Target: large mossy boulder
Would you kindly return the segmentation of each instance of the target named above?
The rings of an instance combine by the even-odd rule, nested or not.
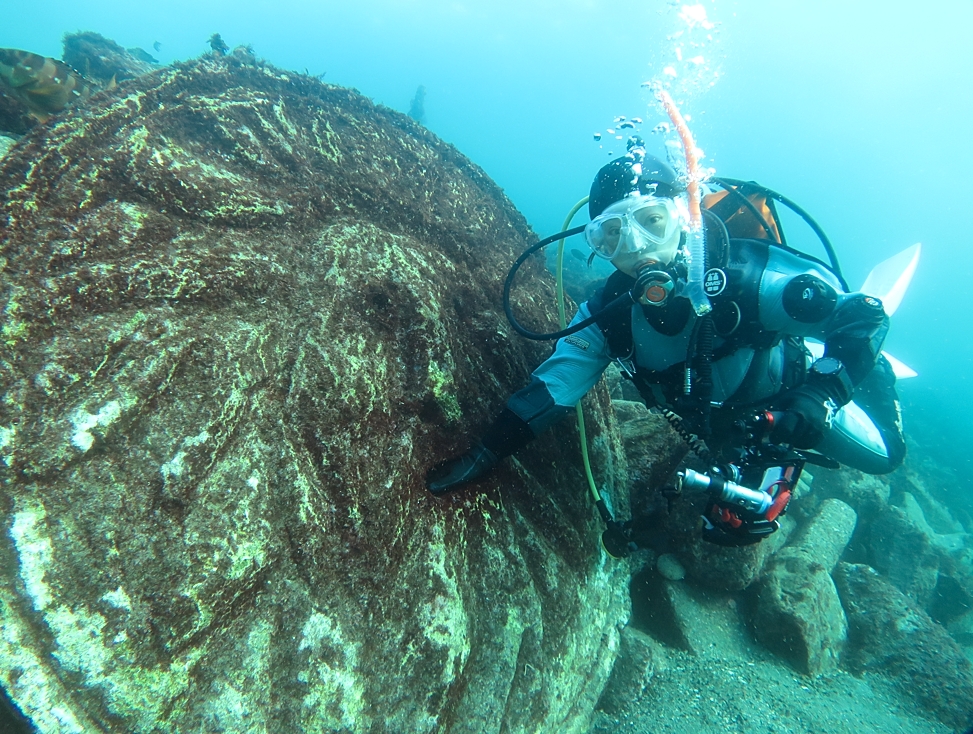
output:
[[[525,220],[481,170],[423,128],[351,91],[235,57],[182,64],[125,82],[87,107],[33,129],[0,164],[0,306],[5,311],[0,344],[0,502],[5,530],[0,537],[0,680],[41,732],[297,732],[582,732],[608,677],[627,613],[626,570],[599,551],[597,518],[588,503],[575,434],[565,425],[467,492],[435,500],[421,483],[428,467],[467,447],[466,435],[482,428],[548,349],[513,336],[500,309],[502,279],[511,260],[532,238]],[[620,483],[624,466],[618,435],[607,425],[608,394],[600,389],[587,408],[598,483]],[[534,328],[550,328],[551,285],[539,262],[520,277],[515,308]]]

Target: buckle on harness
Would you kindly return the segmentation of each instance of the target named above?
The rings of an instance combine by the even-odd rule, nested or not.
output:
[[[635,368],[631,355],[628,358],[616,357],[615,361],[623,372],[627,375],[629,379],[634,378]]]

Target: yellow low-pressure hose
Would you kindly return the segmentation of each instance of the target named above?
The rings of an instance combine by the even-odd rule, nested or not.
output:
[[[578,428],[584,468],[592,497],[595,502],[601,500],[591,469],[587,448],[586,433],[581,402],[579,401],[576,407]],[[563,256],[565,245],[565,240],[561,239],[558,245],[556,264],[556,293],[560,330],[566,328],[567,324],[564,305],[563,276]],[[562,231],[566,231],[570,226],[572,220],[576,214],[588,201],[589,197],[585,196],[574,205],[568,214],[562,226]]]

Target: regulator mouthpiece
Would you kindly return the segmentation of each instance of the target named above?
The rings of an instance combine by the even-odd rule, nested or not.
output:
[[[636,288],[639,295],[638,301],[644,305],[663,306],[667,302],[669,295],[674,288],[674,280],[669,273],[659,270],[651,270],[647,268],[640,271],[637,279]]]

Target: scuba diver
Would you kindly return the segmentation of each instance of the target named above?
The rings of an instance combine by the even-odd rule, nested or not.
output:
[[[596,295],[581,305],[569,328],[547,335],[533,334],[517,324],[505,302],[513,326],[528,338],[559,338],[554,353],[533,372],[529,384],[511,396],[499,416],[467,452],[431,469],[425,483],[431,494],[441,496],[485,475],[502,459],[526,447],[533,438],[570,412],[614,360],[649,407],[659,409],[710,469],[706,474],[686,469],[676,483],[710,491],[703,519],[703,538],[722,545],[751,545],[775,531],[804,463],[834,466],[839,462],[875,475],[890,472],[902,463],[905,452],[893,368],[880,351],[890,323],[880,298],[848,290],[838,268],[786,246],[770,198],[748,197],[748,192],[774,193],[739,180],[704,198],[706,269],[703,287],[712,309],[700,316],[687,297],[689,216],[684,186],[671,166],[648,154],[637,138],[628,153],[599,169],[587,199],[590,221],[582,230],[593,255],[610,261],[616,270]],[[623,556],[630,540],[602,503],[598,508],[608,525],[604,544],[612,555]],[[732,236],[731,217],[750,217],[750,236]],[[533,248],[512,269],[504,296],[507,300],[513,273]],[[581,232],[580,227],[548,240]]]

